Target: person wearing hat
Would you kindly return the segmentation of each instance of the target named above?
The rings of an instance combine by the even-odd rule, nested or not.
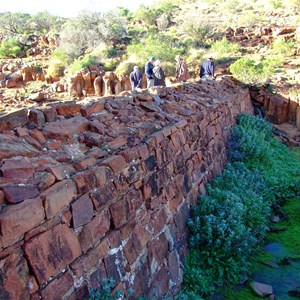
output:
[[[142,73],[139,69],[138,66],[134,66],[133,69],[133,70],[130,74],[130,81],[132,90],[134,90],[138,88],[141,88],[142,78]]]
[[[200,68],[200,78],[207,79],[215,79],[214,72],[215,74],[215,63],[213,60],[213,59],[212,55],[208,55],[207,60],[205,60],[202,64]]]
[[[155,58],[154,56],[151,56],[149,60],[146,62],[145,67],[145,72],[147,80],[147,88],[154,86],[154,77],[153,70],[154,66]]]
[[[190,78],[190,76],[188,68],[182,57],[180,55],[176,55],[175,59],[177,63],[176,66],[175,77],[177,82],[183,82]]]

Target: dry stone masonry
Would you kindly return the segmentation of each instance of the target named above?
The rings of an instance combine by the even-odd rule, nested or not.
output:
[[[182,281],[182,265],[187,252],[187,230],[186,223],[191,206],[195,204],[200,193],[205,193],[205,184],[221,171],[227,159],[226,144],[230,128],[235,124],[236,116],[241,113],[253,113],[249,92],[230,77],[224,77],[219,81],[205,81],[181,84],[165,88],[153,88],[142,93],[130,92],[125,96],[91,97],[78,102],[55,102],[33,109],[23,109],[0,116],[0,289],[1,299],[82,299],[88,295],[88,288],[99,287],[102,277],[113,277],[117,283],[115,290],[126,290],[133,287],[136,296],[147,296],[153,299],[163,299],[176,293]]]

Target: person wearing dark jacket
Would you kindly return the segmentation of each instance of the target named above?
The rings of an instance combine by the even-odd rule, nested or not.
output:
[[[132,90],[134,90],[138,88],[141,88],[142,77],[142,73],[139,69],[138,66],[134,66],[133,70],[134,71],[130,73],[130,81]]]
[[[145,67],[145,71],[147,82],[147,88],[154,86],[154,79],[153,70],[154,66],[155,58],[154,56],[151,56],[149,60],[149,61],[146,62]]]
[[[154,79],[154,86],[165,86],[165,75],[163,69],[161,68],[160,61],[158,60],[156,60],[154,64],[155,65],[153,69]]]
[[[206,79],[207,78],[215,79],[214,72],[215,74],[215,64],[211,55],[207,58],[207,60],[202,63],[200,70],[200,78]]]

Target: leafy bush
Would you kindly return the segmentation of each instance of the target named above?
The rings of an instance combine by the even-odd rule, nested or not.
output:
[[[273,43],[272,45],[272,49],[275,54],[283,56],[292,56],[294,53],[294,45],[292,41],[285,41],[285,40],[281,38],[277,38]]]
[[[119,64],[119,60],[116,58],[109,58],[104,60],[104,67],[103,67],[105,71],[115,71],[118,64]]]
[[[162,62],[165,61],[174,62],[175,56],[181,52],[180,50],[172,47],[163,40],[158,40],[160,39],[148,37],[139,43],[133,43],[127,47],[127,53],[131,60],[136,61],[141,61],[146,63],[150,56],[154,55],[158,60],[159,58]]]
[[[0,58],[12,58],[10,57],[16,58],[21,52],[21,48],[17,39],[11,38],[10,39],[3,41],[0,46]]]
[[[65,67],[63,63],[58,60],[54,59],[52,59],[49,64],[49,66],[47,70],[47,74],[50,76],[55,77],[59,76],[63,76],[64,74]]]
[[[239,51],[240,50],[240,46],[238,44],[228,41],[225,37],[221,40],[215,41],[211,46],[211,51],[214,53],[221,54],[219,55],[229,54],[233,54]]]
[[[80,59],[76,60],[69,66],[68,70],[72,73],[74,74],[75,73],[92,65],[98,63],[98,61],[96,57],[91,55],[87,55]]]
[[[129,61],[125,60],[127,61],[122,61],[117,67],[115,71],[116,74],[119,75],[128,75],[133,71],[133,67],[136,65],[138,65],[137,63],[132,61]],[[139,66],[140,70],[143,70],[143,67],[141,63]]]
[[[272,137],[272,127],[266,120],[248,115],[242,115],[238,117],[236,126],[233,128],[228,147],[230,160],[221,175],[214,179],[211,185],[207,185],[207,195],[199,197],[198,203],[192,210],[191,218],[187,221],[190,231],[190,242],[191,250],[186,262],[186,267],[184,277],[183,294],[192,293],[202,296],[206,296],[215,292],[217,288],[237,284],[241,278],[249,269],[251,255],[264,239],[266,235],[271,214],[271,208],[277,208],[283,200],[299,192],[300,188],[300,162],[292,155],[289,149]]]
[[[268,78],[273,74],[274,74],[277,69],[282,63],[282,59],[278,58],[273,58],[273,57],[262,60],[256,60],[252,58],[246,57],[242,57],[233,63],[230,67],[230,71],[235,78],[247,84],[258,84],[265,83]]]

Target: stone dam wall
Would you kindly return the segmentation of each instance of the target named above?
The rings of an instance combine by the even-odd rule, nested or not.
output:
[[[141,93],[133,92],[129,96],[91,97],[78,102],[51,102],[34,109],[22,108],[12,113],[0,115],[0,299],[48,299],[83,299],[88,296],[90,287],[98,288],[103,277],[113,277],[116,281],[115,290],[135,289],[134,297],[147,296],[151,299],[164,299],[173,295],[179,290],[182,281],[184,257],[187,253],[187,230],[186,223],[191,206],[196,203],[198,194],[205,193],[205,184],[221,172],[227,159],[226,143],[230,129],[235,123],[237,115],[241,113],[254,113],[248,90],[229,77],[225,77],[218,81],[205,81],[186,83],[163,88],[158,87]]]

